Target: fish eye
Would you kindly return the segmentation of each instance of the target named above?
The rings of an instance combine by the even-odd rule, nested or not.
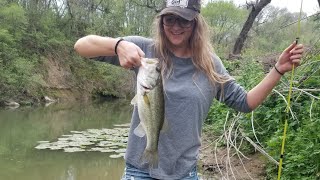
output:
[[[158,65],[156,68],[157,73],[158,72],[162,71],[161,70],[161,69]]]

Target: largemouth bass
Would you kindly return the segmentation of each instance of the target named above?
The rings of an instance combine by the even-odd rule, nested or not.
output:
[[[164,97],[162,80],[160,70],[159,59],[142,58],[141,63],[137,77],[137,93],[131,103],[138,106],[138,112],[140,120],[140,124],[134,129],[134,134],[140,137],[146,136],[147,143],[143,154],[141,158],[142,161],[147,161],[151,167],[157,168],[158,164],[158,143],[161,129],[167,129],[167,123],[165,122],[164,111]]]

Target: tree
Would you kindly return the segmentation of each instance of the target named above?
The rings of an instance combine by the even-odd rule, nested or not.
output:
[[[210,2],[200,11],[205,18],[213,31],[213,37],[212,41],[216,47],[221,48],[225,48],[229,49],[228,46],[236,40],[237,34],[241,29],[243,23],[247,15],[247,11],[241,8],[236,7],[236,5],[232,2],[217,1],[213,2]],[[228,50],[228,54],[229,52],[231,50]]]
[[[263,8],[271,2],[271,0],[257,0],[256,3],[252,2],[247,4],[248,7],[251,8],[251,11],[240,33],[238,37],[234,46],[232,54],[230,54],[230,58],[236,57],[240,55],[245,42],[249,32],[257,16],[262,10]]]
[[[263,12],[258,15],[250,31],[246,40],[245,47],[251,48],[257,54],[263,54],[267,53],[276,52],[285,47],[289,41],[289,43],[295,39],[297,34],[297,26],[296,22],[300,14],[301,13],[291,13],[286,9],[281,9],[274,7],[272,5],[264,8]],[[310,27],[312,22],[302,21],[303,32],[300,36],[305,44],[310,39],[315,32],[315,30],[309,34],[309,28],[314,29]],[[302,37],[304,34],[308,34],[308,36]],[[302,17],[306,16],[302,13]],[[273,45],[270,46],[271,41]]]

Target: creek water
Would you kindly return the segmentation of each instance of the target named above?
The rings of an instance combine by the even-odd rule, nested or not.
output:
[[[116,124],[130,123],[132,108],[129,101],[121,100],[113,100],[109,102],[85,104],[61,104],[57,103],[46,107],[20,107],[16,109],[0,109],[0,179],[3,180],[96,180],[114,180],[119,179],[122,175],[125,163],[123,158],[119,158],[115,159],[109,158],[110,153],[94,152],[80,152],[68,153],[61,150],[41,150],[35,149],[39,141],[53,141],[65,134],[70,134],[70,131],[83,131],[87,129],[93,129],[112,128]]]

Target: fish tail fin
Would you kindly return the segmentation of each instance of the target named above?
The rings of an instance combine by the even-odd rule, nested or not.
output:
[[[143,161],[147,161],[148,162],[150,167],[154,168],[158,168],[158,151],[152,151],[145,149],[144,154],[143,152],[142,159]]]

